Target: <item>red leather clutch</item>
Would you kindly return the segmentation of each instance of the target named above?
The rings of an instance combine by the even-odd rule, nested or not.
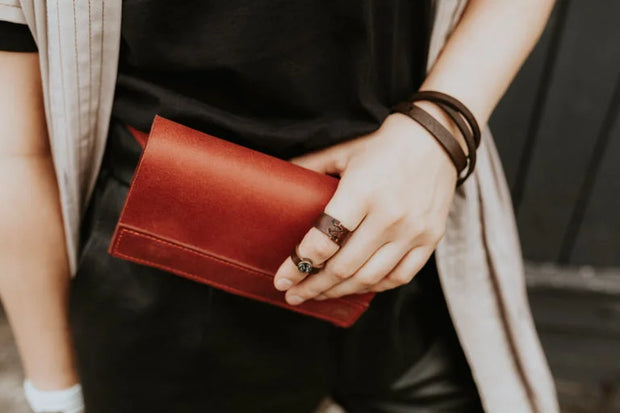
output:
[[[273,278],[279,266],[311,227],[335,191],[338,183],[337,178],[310,170],[286,161],[198,131],[156,115],[136,170],[109,248],[110,255],[157,268],[236,294],[268,303],[347,327],[353,324],[367,308],[374,294],[370,293],[323,300],[310,300],[298,306],[287,305],[284,294],[273,287]]]

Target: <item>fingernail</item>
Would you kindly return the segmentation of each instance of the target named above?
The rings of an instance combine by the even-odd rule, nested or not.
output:
[[[289,288],[293,285],[293,282],[290,280],[285,278],[281,278],[276,281],[275,284],[276,289],[280,290],[281,291],[287,290]]]
[[[290,305],[296,305],[300,304],[305,300],[301,297],[296,295],[293,295],[289,297],[288,296],[287,300]]]

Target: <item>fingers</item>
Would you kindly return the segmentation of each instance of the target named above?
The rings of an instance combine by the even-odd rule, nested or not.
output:
[[[358,228],[352,233],[347,241],[334,256],[329,259],[323,269],[318,273],[305,279],[287,291],[286,298],[289,303],[296,302],[302,302],[315,297],[353,275],[386,241],[383,235],[384,224],[379,219],[371,219],[368,215]]]
[[[370,291],[379,292],[398,287],[398,286],[409,283],[413,278],[424,266],[432,254],[434,249],[430,246],[421,246],[413,249],[406,254],[399,263],[386,277],[373,287],[367,289]]]
[[[327,236],[313,226],[305,235],[298,248],[298,256],[305,258],[309,258],[316,267],[334,255],[338,251],[339,246],[331,240]],[[300,272],[293,262],[290,256],[279,268],[274,279],[274,285],[279,291],[284,291],[303,280],[308,274]]]
[[[340,220],[343,226],[352,231],[358,227],[364,218],[366,209],[364,204],[360,202],[352,202],[356,197],[345,193],[339,188],[323,211],[333,217]],[[302,258],[307,258],[311,260],[315,266],[319,266],[330,258],[341,248],[326,235],[317,229],[312,227],[304,236],[298,247],[299,256]],[[290,288],[301,282],[306,278],[307,274],[300,272],[295,265],[289,256],[280,266],[274,278],[274,284],[277,289],[282,291]],[[288,294],[287,292],[286,298],[289,303],[294,305],[305,301],[295,297],[296,293]]]
[[[327,174],[336,174],[340,175],[345,168],[347,159],[346,160],[345,152],[336,147],[328,147],[328,148],[293,158],[289,159],[290,162],[317,172]]]
[[[322,293],[321,299],[339,297],[360,292],[372,288],[382,280],[398,265],[400,261],[410,249],[408,246],[397,242],[389,242],[376,251],[372,257],[354,274],[350,277]]]

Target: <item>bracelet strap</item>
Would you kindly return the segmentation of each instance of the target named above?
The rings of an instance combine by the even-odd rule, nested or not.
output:
[[[458,142],[444,126],[426,111],[410,102],[401,102],[393,107],[392,111],[401,113],[407,115],[418,123],[427,130],[430,134],[434,136],[449,156],[457,170],[457,175],[460,176],[462,171],[467,167],[467,158]]]
[[[412,101],[427,100],[435,103],[439,102],[453,109],[463,116],[472,130],[476,148],[480,145],[481,133],[480,128],[473,113],[461,102],[457,99],[444,93],[436,91],[420,91],[413,94],[409,100]]]
[[[467,171],[459,180],[458,186],[465,181],[474,170],[476,163],[476,145],[473,133],[468,124],[458,112],[441,102],[433,102],[443,110],[457,126],[465,141],[468,148],[468,152],[467,157],[469,161]]]
[[[480,128],[473,113],[461,102],[457,99],[444,93],[436,91],[420,91],[413,94],[410,99],[411,102],[426,100],[436,104],[450,117],[457,126],[464,138],[468,149],[467,159],[469,160],[468,169],[465,175],[459,179],[457,186],[464,182],[474,170],[476,163],[476,151],[479,146],[481,138],[481,133]],[[465,122],[467,123],[468,127],[466,127]]]

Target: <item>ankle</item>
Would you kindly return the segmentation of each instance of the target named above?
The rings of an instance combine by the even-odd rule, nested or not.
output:
[[[53,412],[68,413],[82,413],[84,409],[83,399],[81,385],[77,383],[65,388],[57,390],[41,390],[35,387],[30,380],[26,379],[23,384],[25,396],[30,406],[35,413]]]

